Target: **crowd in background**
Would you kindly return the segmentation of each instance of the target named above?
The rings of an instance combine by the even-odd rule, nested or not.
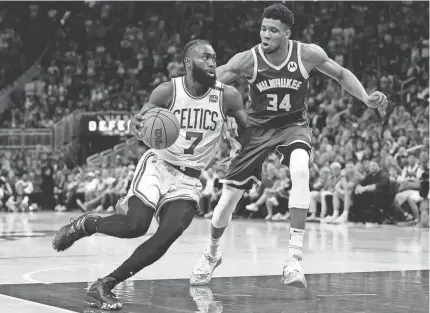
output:
[[[63,156],[41,150],[35,163],[30,160],[31,156],[22,151],[13,153],[9,150],[0,154],[0,161],[2,165],[0,176],[0,211],[21,212],[43,210],[55,210],[61,212],[78,209],[84,211],[103,211],[112,212],[118,199],[126,194],[133,175],[137,160],[135,155],[142,154],[142,148],[127,151],[128,155],[116,156],[112,163],[88,164],[81,166],[71,166]],[[31,168],[27,164],[32,164]]]
[[[314,132],[314,147],[310,175],[311,202],[309,220],[336,223],[351,221],[378,223],[394,223],[398,220],[424,224],[428,223],[428,202],[421,183],[428,174],[429,126],[429,91],[428,84],[429,62],[428,3],[403,1],[388,3],[369,2],[357,3],[302,2],[289,5],[297,16],[291,38],[321,45],[331,58],[357,75],[369,94],[377,89],[387,95],[390,105],[386,116],[381,116],[377,110],[367,108],[341,88],[338,83],[316,72],[311,75],[308,103],[310,124]],[[177,2],[168,11],[163,3],[100,3],[79,13],[65,28],[65,39],[58,45],[52,58],[42,70],[40,75],[14,95],[14,105],[0,117],[1,127],[11,128],[28,127],[49,127],[64,116],[77,109],[93,110],[138,110],[155,86],[185,72],[180,57],[185,42],[193,38],[208,38],[217,52],[218,64],[223,64],[233,55],[258,43],[261,11],[268,3],[253,2],[227,3],[183,3]],[[2,164],[0,192],[7,194],[13,191],[25,195],[41,192],[45,176],[60,175],[54,180],[54,204],[42,207],[66,210],[75,206],[84,210],[113,210],[115,201],[123,193],[134,163],[127,158],[124,164],[105,164],[99,168],[64,166],[64,162],[56,161],[50,167],[50,174],[46,175],[43,165],[49,158],[43,156],[39,166],[25,169],[25,158],[18,153],[9,170]],[[287,168],[280,165],[275,155],[270,155],[262,168],[263,182],[246,192],[234,215],[261,217],[267,220],[289,220],[287,206],[290,184]],[[228,155],[228,143],[223,143],[218,156],[202,176],[205,186],[198,214],[209,218],[220,195],[221,186],[219,180],[224,175],[227,165],[223,161]],[[2,66],[25,47],[25,30],[14,22],[0,30],[0,51]],[[36,21],[47,17],[33,4],[28,13]],[[12,20],[7,9],[0,13],[0,26]],[[235,85],[248,101],[248,87],[243,81]],[[11,69],[1,67],[2,88]],[[66,185],[75,191],[74,198],[68,194]],[[8,202],[2,200],[3,209]],[[48,16],[55,16],[51,9]]]

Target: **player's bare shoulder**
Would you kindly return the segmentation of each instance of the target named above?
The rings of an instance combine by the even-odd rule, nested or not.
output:
[[[167,107],[168,105],[172,100],[174,95],[175,89],[174,85],[172,81],[167,81],[169,82],[164,82],[157,86],[153,91],[150,96],[149,101],[150,103],[159,107]]]
[[[315,44],[313,44],[301,43],[301,57],[302,61],[305,66],[306,70],[309,72],[316,67],[324,62],[329,58],[324,50],[324,49],[319,46]]]

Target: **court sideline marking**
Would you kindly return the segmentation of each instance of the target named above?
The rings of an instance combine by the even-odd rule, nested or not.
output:
[[[32,278],[33,275],[41,272],[45,272],[55,270],[67,269],[72,268],[76,268],[83,267],[87,268],[90,266],[87,264],[83,265],[81,265],[65,266],[55,267],[37,270],[35,271],[28,272],[22,275],[22,278],[27,281],[31,283],[40,284],[44,284],[48,285],[52,283],[40,281]],[[91,264],[91,266],[108,267],[110,266],[106,264]]]
[[[1,302],[2,298],[5,300],[11,300],[17,302],[23,302],[20,304],[9,304],[5,306],[11,306],[29,304],[36,307],[40,307],[43,308],[44,312],[49,312],[70,313],[79,313],[77,312],[64,309],[57,307],[52,306],[36,302],[15,297],[2,294],[0,294],[0,300]],[[49,311],[46,310],[48,309]]]

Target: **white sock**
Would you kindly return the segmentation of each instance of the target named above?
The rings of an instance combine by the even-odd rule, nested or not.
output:
[[[290,238],[289,242],[288,259],[290,259],[295,255],[301,258],[302,254],[304,233],[305,233],[304,229],[299,229],[290,227]]]
[[[210,237],[208,249],[208,252],[209,256],[213,257],[217,257],[220,253],[220,249],[219,248],[221,237],[216,239]]]

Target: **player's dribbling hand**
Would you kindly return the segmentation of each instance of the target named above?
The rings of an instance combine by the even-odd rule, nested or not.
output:
[[[138,140],[140,137],[140,130],[143,125],[144,118],[143,114],[139,113],[132,117],[131,121],[130,122],[130,131]]]
[[[370,94],[366,100],[366,105],[372,108],[377,108],[383,117],[385,115],[387,106],[388,106],[388,100],[386,96],[382,93],[378,91],[374,91],[371,95]]]

